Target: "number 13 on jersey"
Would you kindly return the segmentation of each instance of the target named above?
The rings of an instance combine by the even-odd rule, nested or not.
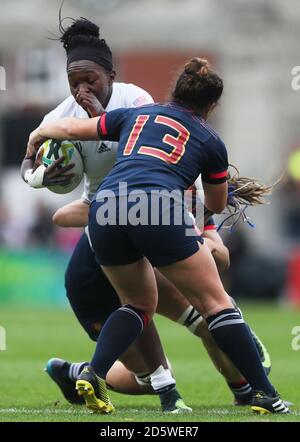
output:
[[[169,117],[159,115],[155,118],[154,122],[158,124],[162,124],[171,128],[178,132],[178,137],[168,134],[163,137],[162,142],[172,147],[174,149],[169,153],[168,153],[161,149],[147,146],[141,146],[137,153],[140,154],[149,155],[155,157],[172,164],[177,164],[185,153],[185,148],[190,136],[190,132],[185,127],[175,120]],[[145,125],[149,119],[149,115],[139,115],[136,120],[129,137],[123,153],[126,156],[131,155]]]

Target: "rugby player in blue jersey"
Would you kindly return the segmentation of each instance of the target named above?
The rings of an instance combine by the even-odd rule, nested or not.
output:
[[[52,111],[44,117],[42,124],[63,117],[78,117],[85,118],[99,115],[105,106],[106,112],[121,107],[133,107],[142,103],[152,102],[152,97],[136,85],[112,82],[114,77],[111,52],[105,40],[99,38],[99,27],[85,19],[74,20],[67,30],[63,28],[61,19],[60,26],[62,34],[60,39],[66,51],[67,57],[67,73],[72,94]],[[122,355],[121,361],[116,362],[108,373],[107,384],[116,391],[131,394],[140,394],[152,392],[151,384],[160,398],[163,411],[176,413],[189,410],[181,399],[175,387],[175,381],[169,370],[154,324],[145,331],[135,346]],[[85,232],[75,247],[66,272],[65,283],[68,299],[79,321],[92,340],[97,340],[101,326],[112,312],[120,306],[118,296],[96,261]],[[217,346],[207,328],[206,322],[181,294],[162,274],[155,270],[160,295],[157,312],[187,327],[192,333],[201,338],[206,349],[218,371],[224,376],[235,398],[235,403],[239,405],[250,403],[252,396],[251,387],[226,356]],[[84,180],[84,192],[81,198],[59,209],[54,215],[53,221],[62,227],[84,227],[88,222],[88,213],[89,203],[102,179],[109,171],[115,159],[117,143],[97,141],[81,142],[85,173]],[[59,358],[51,358],[47,364],[46,370],[50,377],[57,383],[67,400],[73,403],[82,403],[83,399],[75,392],[75,381],[88,362],[71,363]],[[45,169],[36,161],[35,165],[40,169],[31,173],[35,156],[24,161],[23,173],[30,177],[29,184],[34,187],[66,183],[70,166],[59,168],[59,162]],[[219,270],[226,269],[229,263],[228,252],[210,219],[204,226],[203,236],[213,255]],[[270,371],[270,360],[263,344],[253,335],[266,370]],[[147,365],[144,361],[146,355]]]
[[[258,412],[286,413],[290,411],[283,402],[266,376],[250,332],[242,317],[223,288],[211,253],[190,221],[181,197],[183,192],[192,185],[201,172],[206,207],[214,213],[220,213],[227,203],[227,152],[223,143],[205,121],[218,102],[223,90],[223,82],[217,74],[212,71],[205,60],[194,58],[187,64],[178,79],[173,93],[172,102],[161,105],[147,105],[137,109],[119,109],[89,120],[69,118],[43,125],[31,134],[28,147],[29,151],[48,138],[94,140],[100,138],[119,142],[117,160],[112,170],[103,181],[91,205],[89,217],[89,232],[97,260],[119,296],[122,305],[109,316],[101,330],[94,355],[90,363],[81,373],[76,383],[76,388],[85,399],[87,406],[94,411],[108,413],[114,410],[107,393],[105,379],[109,370],[118,358],[136,339],[151,320],[157,305],[157,288],[153,265],[171,282],[172,282],[206,320],[210,332],[218,345],[233,362],[250,384],[254,391],[252,410]],[[164,204],[153,205],[153,196],[156,200],[162,197],[170,205],[166,212]],[[147,222],[138,222],[139,214],[147,215]],[[134,197],[140,199],[139,205]]]

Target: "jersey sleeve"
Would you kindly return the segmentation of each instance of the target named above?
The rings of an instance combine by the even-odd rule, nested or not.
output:
[[[103,114],[99,119],[97,124],[97,128],[98,134],[100,139],[104,140],[115,141],[119,141],[120,137],[121,130],[131,109],[124,108],[120,108]]]
[[[204,232],[210,230],[216,230],[217,228],[216,224],[213,217],[214,216],[210,216],[204,226]]]
[[[228,173],[228,160],[227,151],[225,146],[223,142],[219,138],[211,137],[208,142],[206,146],[206,154],[204,164],[204,169],[202,175],[202,181],[209,184],[220,184],[226,182]]]

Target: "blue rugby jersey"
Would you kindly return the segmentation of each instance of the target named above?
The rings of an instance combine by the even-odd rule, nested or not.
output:
[[[119,182],[126,182],[128,191],[139,189],[149,192],[153,189],[184,190],[191,186],[201,173],[203,182],[218,184],[226,181],[228,164],[226,148],[219,136],[208,126],[204,120],[189,109],[176,103],[167,103],[165,104],[154,104],[132,109],[118,109],[104,114],[99,118],[98,127],[99,137],[104,140],[119,141],[119,146],[116,161],[112,169],[102,182],[98,190],[109,189],[118,195],[119,189]]]

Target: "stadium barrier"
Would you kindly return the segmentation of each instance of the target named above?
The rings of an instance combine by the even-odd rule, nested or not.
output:
[[[63,306],[67,305],[64,287],[64,273],[69,257],[66,253],[60,252],[56,250],[39,250],[11,250],[0,248],[0,304],[19,306],[34,306],[38,305]]]

